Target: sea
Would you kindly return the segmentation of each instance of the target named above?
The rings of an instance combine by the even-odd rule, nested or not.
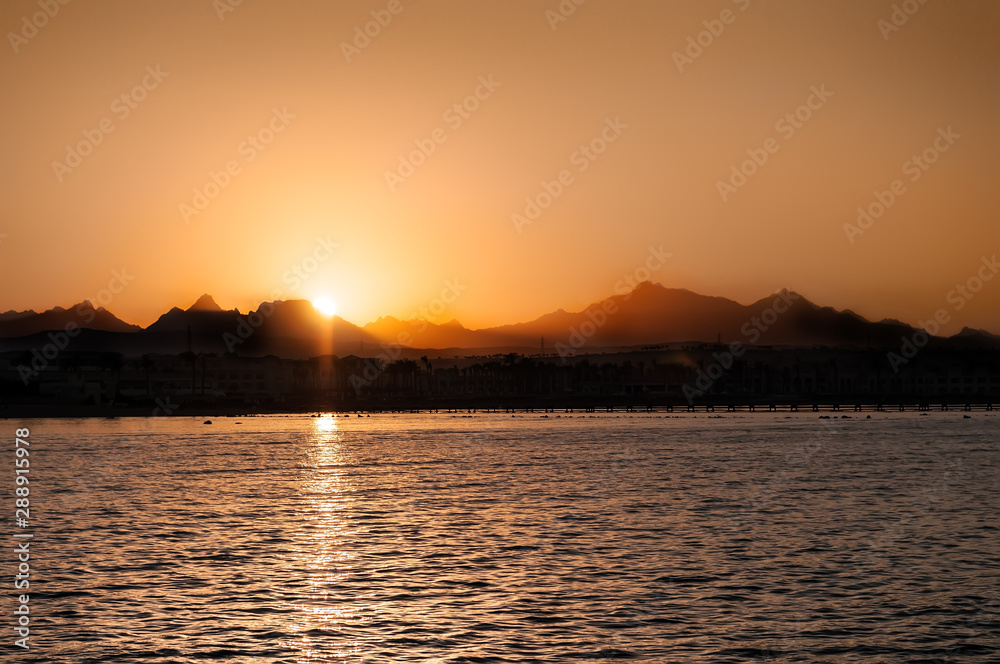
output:
[[[86,663],[240,662],[257,664],[331,662],[813,662],[1000,663],[1000,412],[752,413],[462,413],[324,413],[228,417],[185,417],[1,420],[3,584],[3,662]],[[27,487],[28,519],[15,521],[16,489]],[[30,585],[15,589],[19,572]]]

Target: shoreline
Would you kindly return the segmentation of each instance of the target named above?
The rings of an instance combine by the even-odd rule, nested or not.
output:
[[[932,400],[898,399],[879,402],[858,402],[826,399],[793,401],[785,399],[756,402],[730,402],[686,404],[631,405],[619,403],[600,405],[532,405],[523,403],[500,405],[457,403],[435,405],[427,404],[313,404],[309,407],[298,406],[269,408],[238,406],[211,406],[203,404],[176,404],[168,412],[157,406],[152,409],[145,406],[63,406],[38,404],[0,405],[0,420],[39,419],[102,419],[132,417],[247,417],[285,415],[340,414],[548,414],[598,415],[623,414],[669,415],[789,413],[849,416],[854,414],[891,413],[980,412],[1000,411],[1000,399],[950,400]]]

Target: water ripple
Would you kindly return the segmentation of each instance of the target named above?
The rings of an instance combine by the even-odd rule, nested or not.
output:
[[[325,662],[873,662],[1000,662],[999,417],[942,414],[920,420],[913,414],[820,423],[811,415],[702,418],[480,416],[409,415],[350,418],[288,416],[247,418],[239,427],[224,417],[207,432],[198,418],[30,421],[32,452],[32,511],[37,527],[32,546],[32,648],[19,662],[243,662],[254,664]]]

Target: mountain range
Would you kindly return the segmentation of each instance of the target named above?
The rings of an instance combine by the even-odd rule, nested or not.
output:
[[[483,352],[585,352],[599,349],[669,344],[726,343],[739,342],[750,345],[898,348],[903,338],[913,338],[916,328],[892,319],[872,322],[852,312],[816,305],[797,293],[783,290],[745,306],[727,298],[702,295],[645,281],[627,293],[614,295],[574,313],[558,310],[528,322],[470,330],[457,321],[442,323],[384,317],[360,327],[337,316],[326,318],[306,300],[265,302],[246,314],[221,308],[210,295],[203,295],[187,309],[173,307],[145,329],[122,320],[103,308],[84,302],[69,308],[57,307],[40,313],[10,311],[0,314],[0,350],[26,350],[49,343],[52,331],[80,328],[73,339],[73,349],[123,352],[127,354],[155,353],[206,352],[307,357],[328,353],[366,355],[378,354],[384,344],[418,350],[476,349]],[[1000,349],[1000,338],[985,331],[965,329],[949,338],[932,338],[931,343]]]

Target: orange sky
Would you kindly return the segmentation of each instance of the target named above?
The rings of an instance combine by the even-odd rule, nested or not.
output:
[[[617,2],[589,0],[563,18],[559,2],[386,0],[351,2],[232,0],[71,2],[43,15],[44,1],[9,0],[0,5],[2,81],[0,185],[0,310],[67,306],[100,292],[120,269],[134,277],[107,307],[130,322],[146,325],[173,305],[187,306],[206,290],[224,306],[248,309],[264,299],[330,296],[343,317],[360,324],[386,313],[404,318],[439,297],[450,279],[462,290],[437,321],[457,318],[471,328],[530,319],[559,307],[574,310],[614,292],[617,282],[644,264],[652,247],[673,254],[652,280],[747,303],[785,286],[821,303],[913,323],[945,306],[954,312],[949,334],[966,325],[1000,331],[1000,279],[988,283],[958,310],[946,298],[999,249],[996,118],[1000,109],[1000,5],[991,1],[903,3],[916,11],[892,31],[893,1],[814,2],[747,0]],[[862,234],[844,230],[896,180],[900,194]],[[766,160],[739,187],[719,192],[748,152]],[[420,144],[430,153],[410,172],[399,162]],[[547,207],[527,224],[525,197],[540,197]],[[387,24],[346,48],[374,16]],[[195,215],[195,189],[215,195]],[[935,164],[906,164],[927,149]],[[579,152],[590,141],[601,154]],[[66,150],[81,144],[79,162]],[[543,180],[556,195],[546,202]],[[317,238],[338,245],[328,253]]]

